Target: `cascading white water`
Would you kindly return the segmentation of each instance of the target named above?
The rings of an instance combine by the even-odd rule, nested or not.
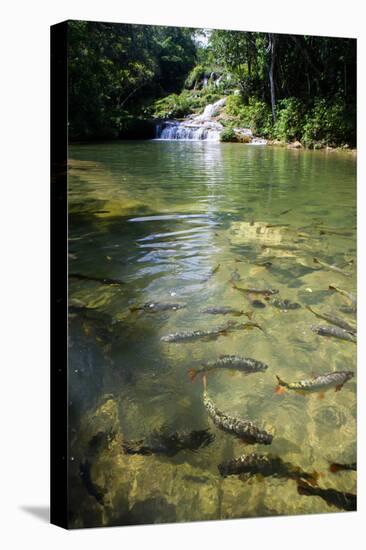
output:
[[[198,141],[203,140],[216,141],[220,141],[220,133],[222,126],[216,123],[195,124],[192,122],[187,122],[167,121],[164,123],[156,126],[156,139],[165,140],[193,140]]]
[[[156,126],[156,139],[167,140],[189,140],[202,141],[200,140],[216,141],[220,141],[220,134],[223,127],[220,123],[210,120],[215,116],[225,104],[227,98],[222,98],[214,103],[206,106],[202,114],[188,117],[182,122],[169,120]]]
[[[209,121],[212,117],[216,116],[221,109],[225,105],[226,101],[226,98],[222,98],[214,103],[206,106],[203,113],[199,115],[194,118],[195,121]]]
[[[156,125],[155,139],[162,140],[201,141],[220,141],[220,135],[223,129],[223,125],[214,119],[220,112],[226,102],[226,98],[222,98],[214,103],[206,106],[202,114],[187,117],[182,121],[168,120]],[[266,145],[267,141],[261,138],[255,137],[249,128],[234,128],[238,141],[243,141],[248,142],[254,145]]]

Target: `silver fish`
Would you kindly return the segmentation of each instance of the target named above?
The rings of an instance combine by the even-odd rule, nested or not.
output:
[[[335,291],[349,299],[353,305],[356,305],[357,301],[355,296],[351,293],[332,284],[333,285],[329,285],[329,289]]]
[[[246,329],[250,329],[255,327],[263,330],[258,324],[253,322],[249,321],[245,323],[237,323],[230,320],[226,325],[208,330],[201,330],[187,331],[169,334],[165,336],[162,336],[160,340],[164,342],[172,343],[196,340],[197,339],[215,339],[222,335],[226,335],[230,332],[234,330]]]
[[[215,315],[225,315],[230,314],[235,316],[246,315],[248,316],[248,313],[242,310],[239,310],[234,308],[222,306],[218,306],[220,307],[209,307],[201,311],[203,313]]]
[[[152,313],[168,311],[176,311],[186,307],[186,304],[172,303],[149,302],[141,305],[131,307],[129,311],[142,311]]]
[[[266,371],[268,367],[265,363],[252,358],[247,358],[234,355],[224,355],[214,361],[208,361],[203,363],[201,367],[196,369],[192,368],[188,370],[192,383],[197,375],[202,374],[217,369],[225,369],[236,370],[247,374]]]
[[[329,264],[314,257],[313,259],[314,263],[316,263],[320,265],[325,268],[341,274],[345,276],[349,276],[352,274],[347,272],[346,272],[340,268],[334,265]]]
[[[342,328],[336,326],[330,327],[332,326],[315,326],[313,325],[309,328],[315,333],[321,336],[332,337],[348,341],[355,343],[358,341],[354,332],[350,332]]]
[[[300,468],[295,466],[290,463],[284,462],[280,457],[269,455],[260,455],[252,453],[241,455],[240,457],[221,463],[218,467],[220,474],[224,477],[232,475],[239,475],[240,479],[244,480],[244,476],[250,476],[257,475],[265,477],[274,476],[274,477],[299,480],[307,480],[310,484],[315,484],[319,475],[315,472],[310,473],[302,471]]]
[[[325,320],[332,324],[337,326],[349,332],[354,333],[356,332],[356,326],[347,321],[340,318],[332,314],[328,313],[324,313],[318,312],[309,306],[306,306],[307,309],[317,317]]]
[[[278,376],[276,375],[278,382],[278,386],[275,393],[283,393],[283,388],[301,393],[324,392],[334,387],[336,391],[340,391],[345,383],[353,377],[354,373],[351,371],[335,371],[309,379],[301,380],[297,382],[287,383]]]
[[[203,380],[204,384],[203,403],[209,415],[213,422],[219,429],[236,436],[248,443],[259,443],[267,445],[272,443],[273,435],[268,433],[254,425],[251,421],[244,419],[233,417],[219,410],[209,396],[207,392],[206,382],[206,378],[204,375]]]

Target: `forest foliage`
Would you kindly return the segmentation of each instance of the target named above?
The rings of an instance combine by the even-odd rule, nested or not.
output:
[[[257,135],[283,141],[299,140],[308,147],[356,145],[356,39],[217,30],[212,31],[185,28],[72,21],[68,25],[69,123],[70,139],[90,139],[136,137],[150,137],[154,119],[180,118],[202,111],[206,105],[226,96],[223,139],[230,140],[235,126],[248,127]]]

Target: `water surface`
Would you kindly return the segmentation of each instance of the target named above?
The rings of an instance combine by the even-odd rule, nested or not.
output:
[[[329,391],[323,400],[317,395],[275,394],[276,373],[289,382],[336,370],[356,370],[355,344],[313,334],[310,325],[327,325],[305,308],[306,304],[354,322],[354,315],[338,310],[349,304],[346,298],[327,289],[331,284],[356,293],[356,251],[356,162],[351,154],[302,151],[236,144],[146,141],[71,146],[69,180],[69,296],[71,308],[69,333],[71,521],[75,527],[97,525],[176,521],[338,511],[318,497],[299,496],[294,480],[252,478],[245,483],[234,477],[220,479],[217,464],[244,453],[271,453],[308,471],[323,472],[319,485],[355,493],[355,472],[330,474],[328,461],[354,462],[356,457],[356,386],[355,377],[338,392]],[[255,358],[268,364],[268,371],[247,376],[216,371],[208,375],[208,390],[218,407],[231,415],[247,418],[275,435],[271,446],[247,445],[214,427],[202,403],[202,381],[190,382],[187,370],[226,353]],[[123,455],[122,440],[141,440],[164,425],[169,432],[208,429],[216,436],[213,443],[197,452],[181,451],[175,457]],[[264,329],[236,330],[215,340],[168,344],[160,338],[174,332],[212,329],[233,320],[245,322],[248,318],[210,315],[201,311],[210,306],[229,306],[254,313],[252,319]],[[258,308],[231,284],[233,279],[238,286],[278,289],[277,297],[301,304],[297,310],[282,311],[259,296],[265,307]],[[184,309],[154,313],[130,310],[143,303],[185,303]],[[345,269],[349,277],[315,264],[313,257]],[[97,433],[109,434],[104,444],[94,446],[89,443]],[[90,483],[80,473],[80,463],[91,463]],[[112,286],[97,280],[109,278],[123,282]],[[95,486],[103,493],[102,504],[95,496]]]

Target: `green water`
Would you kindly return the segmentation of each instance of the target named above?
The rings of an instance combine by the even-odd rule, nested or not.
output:
[[[69,356],[71,525],[76,527],[119,524],[180,521],[339,511],[317,496],[300,496],[295,481],[276,477],[254,477],[244,482],[235,477],[221,478],[216,466],[224,461],[248,452],[276,455],[307,472],[320,471],[319,486],[356,493],[356,472],[329,473],[329,462],[350,463],[356,460],[356,377],[346,383],[341,392],[328,391],[322,400],[319,395],[275,394],[276,374],[290,382],[337,370],[356,370],[356,344],[314,334],[310,325],[328,325],[305,308],[306,304],[354,322],[354,315],[338,309],[350,305],[347,298],[328,289],[330,284],[356,293],[356,162],[352,154],[299,151],[257,146],[203,142],[171,142],[151,141],[70,146],[69,195],[69,274],[69,297],[70,301]],[[271,446],[248,445],[214,427],[202,403],[202,383],[199,377],[192,384],[186,371],[225,353],[258,359],[268,365],[267,372],[248,375],[217,370],[208,374],[208,393],[219,408],[230,415],[248,419],[274,435]],[[175,455],[127,455],[122,452],[122,441],[143,440],[165,424],[167,432],[209,429],[216,439],[198,452],[183,450]],[[236,330],[210,341],[202,339],[183,343],[166,343],[160,338],[174,332],[212,329],[233,320],[246,323],[247,317],[210,315],[201,311],[210,306],[229,306],[254,313],[252,319],[264,329]],[[232,276],[238,286],[278,289],[277,297],[301,304],[301,309],[282,311],[258,295],[265,307],[256,309],[246,295],[232,287]],[[184,309],[154,313],[129,309],[150,302],[186,304]],[[314,263],[313,258],[344,268],[349,277]],[[112,285],[78,277],[119,279],[124,284]],[[80,473],[80,463],[90,465],[89,474]]]

